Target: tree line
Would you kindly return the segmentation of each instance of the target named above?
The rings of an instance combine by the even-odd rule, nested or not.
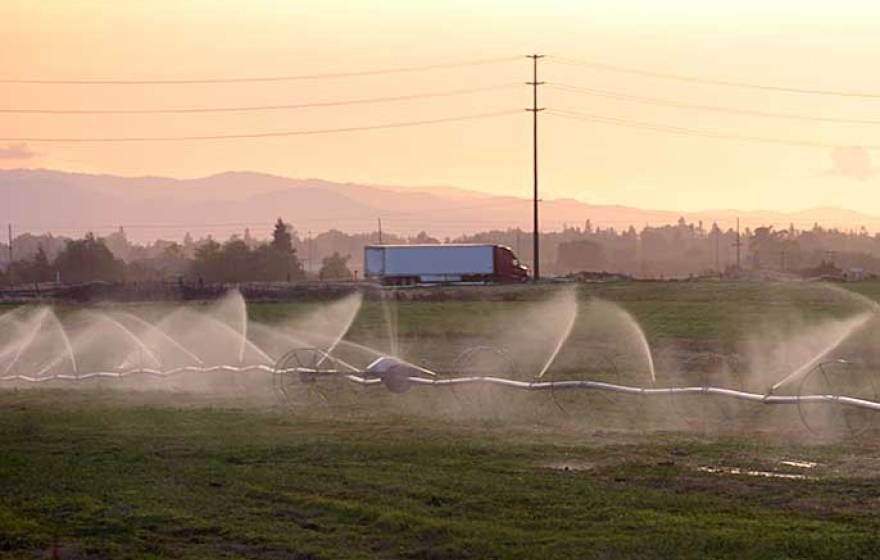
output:
[[[189,234],[180,242],[158,240],[147,244],[130,243],[123,229],[100,238],[90,233],[79,239],[27,234],[20,235],[13,243],[16,262],[0,263],[1,284],[60,281],[66,284],[93,281],[181,280],[195,282],[292,282],[307,279],[346,280],[362,277],[364,245],[379,243],[378,232],[345,233],[335,229],[304,238],[279,217],[266,240],[258,240],[247,230],[220,243],[209,236],[195,241]],[[621,229],[593,227],[588,219],[583,226],[542,233],[542,269],[553,274],[603,271],[645,278],[676,277],[742,271],[811,275],[834,275],[853,270],[880,275],[880,236],[862,230],[845,232],[816,225],[806,230],[761,227],[740,232],[681,220],[675,224]],[[509,245],[525,264],[532,264],[531,232],[511,228],[484,232],[441,241],[423,232],[410,237],[384,232],[381,242],[390,244],[457,242]],[[7,253],[0,247],[0,260]]]
[[[235,283],[252,281],[279,282],[291,282],[305,279],[305,272],[294,245],[292,227],[279,218],[275,224],[270,242],[252,242],[235,236],[221,244],[209,237],[194,246],[189,256],[183,245],[175,243],[163,244],[159,255],[127,262],[113,252],[114,239],[100,238],[89,232],[81,239],[67,240],[52,259],[39,242],[32,256],[13,261],[0,271],[0,284],[6,285],[15,283],[36,284],[51,282],[70,284],[99,281],[112,282],[147,280],[167,280],[171,276],[200,283],[209,282]],[[350,279],[354,276],[348,268],[349,257],[335,253],[324,258],[318,275],[330,279]]]

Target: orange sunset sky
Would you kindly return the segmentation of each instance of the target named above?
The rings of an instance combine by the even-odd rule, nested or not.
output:
[[[880,5],[875,2],[744,1],[732,2],[635,0],[528,2],[499,1],[175,0],[1,0],[0,5],[0,47],[2,53],[0,109],[157,109],[292,104],[408,95],[474,88],[492,89],[445,97],[332,107],[224,113],[91,115],[0,113],[0,168],[36,167],[100,173],[194,177],[230,170],[254,170],[294,177],[400,185],[447,185],[517,196],[531,195],[530,117],[522,109],[530,103],[530,62],[521,56],[534,51],[549,55],[541,64],[541,104],[556,111],[572,111],[644,124],[805,143],[810,145],[727,140],[571,119],[549,110],[541,115],[541,178],[545,197],[678,210],[718,208],[793,210],[819,206],[836,206],[880,214],[880,157],[871,147],[880,147],[880,84],[875,67],[880,54]],[[310,136],[183,142],[97,143],[40,142],[40,138],[149,137],[239,134],[367,126],[506,111],[511,113],[489,118],[416,127]],[[14,80],[189,80],[331,73],[439,64],[479,59],[500,59],[483,65],[425,71],[332,79],[220,84],[136,85],[26,84]],[[569,63],[574,60],[717,80],[856,94],[823,95],[672,80]],[[694,105],[735,109],[740,113],[698,109]],[[765,113],[800,115],[808,119],[778,118]],[[560,85],[592,89],[591,94]]]

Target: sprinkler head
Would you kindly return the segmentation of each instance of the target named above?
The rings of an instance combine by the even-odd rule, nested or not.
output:
[[[393,393],[400,394],[409,390],[411,386],[410,377],[415,376],[419,376],[421,372],[416,368],[394,358],[388,357],[381,357],[372,362],[366,369],[366,373],[379,377],[387,389]]]

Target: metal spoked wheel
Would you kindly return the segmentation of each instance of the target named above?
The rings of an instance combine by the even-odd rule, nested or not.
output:
[[[457,376],[491,377],[514,378],[516,374],[516,365],[510,356],[505,350],[492,346],[483,345],[466,348],[456,357],[452,364],[452,372]],[[467,413],[483,417],[495,417],[500,415],[501,409],[496,401],[496,387],[480,383],[469,383],[460,385],[451,385],[451,392]]]
[[[824,436],[831,436],[844,434],[853,437],[860,435],[873,427],[876,421],[876,412],[853,407],[835,402],[811,402],[803,397],[810,395],[847,396],[869,400],[878,400],[878,389],[874,373],[860,364],[844,360],[837,360],[818,364],[802,378],[798,388],[798,411],[802,424],[813,434]]]
[[[733,422],[742,417],[746,404],[739,401],[707,394],[677,395],[671,394],[669,403],[676,418],[680,419],[688,429],[704,431],[725,427],[730,427]],[[689,374],[679,375],[673,385],[723,388],[741,391],[745,390],[745,378],[740,365],[735,358],[713,353],[702,357],[710,363]]]
[[[453,369],[457,372],[464,374],[472,375],[505,377],[516,372],[516,366],[507,351],[493,346],[484,345],[467,348],[458,355],[453,362]]]
[[[616,401],[614,396],[604,391],[559,389],[555,385],[550,388],[550,396],[556,408],[560,410],[567,418],[574,419],[592,417],[607,412]],[[588,366],[581,376],[586,379],[597,379],[616,384],[622,384],[621,372],[614,357],[604,352],[595,357],[594,364]],[[567,373],[558,373],[553,375],[546,381],[564,381],[578,377]]]
[[[710,430],[723,426],[728,426],[738,418],[742,418],[744,403],[734,400],[705,393],[688,397],[674,397],[678,407],[679,415],[685,423],[693,429]],[[699,381],[699,386],[704,388],[711,387],[718,387],[740,391],[746,390],[743,375],[735,363],[722,356],[716,356],[721,362],[721,367],[698,373],[696,377]],[[687,399],[686,405],[680,402]]]
[[[327,397],[319,388],[319,378],[328,375],[332,370],[332,362],[324,351],[316,348],[300,348],[289,351],[276,362],[273,373],[273,388],[280,402],[289,405],[297,405],[306,404],[318,399],[327,401]]]

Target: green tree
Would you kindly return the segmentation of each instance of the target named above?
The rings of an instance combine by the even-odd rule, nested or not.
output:
[[[61,280],[66,283],[79,283],[91,281],[121,281],[124,277],[124,263],[114,257],[102,240],[96,238],[93,233],[88,233],[83,239],[69,241],[66,246],[56,258],[55,267],[61,275]]]
[[[338,252],[334,252],[333,254],[322,259],[322,266],[320,270],[320,278],[324,280],[347,280],[352,278],[352,274],[348,266],[350,255],[343,257]]]
[[[54,274],[53,268],[49,263],[47,255],[43,249],[42,245],[39,245],[33,258],[25,260],[16,261],[11,264],[8,270],[10,277],[14,277],[17,282],[30,283],[38,283],[52,281]]]
[[[441,242],[437,239],[428,235],[425,231],[421,231],[414,237],[410,238],[410,242],[414,244],[437,244]]]
[[[238,239],[233,239],[223,244],[220,260],[219,280],[227,282],[240,282],[257,279],[257,273],[253,268],[252,252],[244,240]]]
[[[289,281],[304,278],[304,271],[294,248],[290,225],[283,222],[282,218],[278,218],[275,224],[270,244],[266,247],[257,249],[256,254],[256,268],[259,272],[260,280],[275,281]]]
[[[53,280],[54,272],[52,265],[50,264],[46,253],[40,244],[33,261],[33,277],[35,282],[48,282]]]
[[[185,258],[184,247],[178,243],[174,242],[167,246],[162,252],[162,256],[168,258],[180,259]]]
[[[221,245],[213,239],[209,237],[206,241],[198,245],[195,250],[192,268],[193,273],[201,280],[219,280],[219,276],[221,261]]]
[[[275,250],[281,253],[293,253],[294,251],[291,232],[291,226],[283,222],[283,220],[279,217],[276,222],[273,230],[271,246]]]

